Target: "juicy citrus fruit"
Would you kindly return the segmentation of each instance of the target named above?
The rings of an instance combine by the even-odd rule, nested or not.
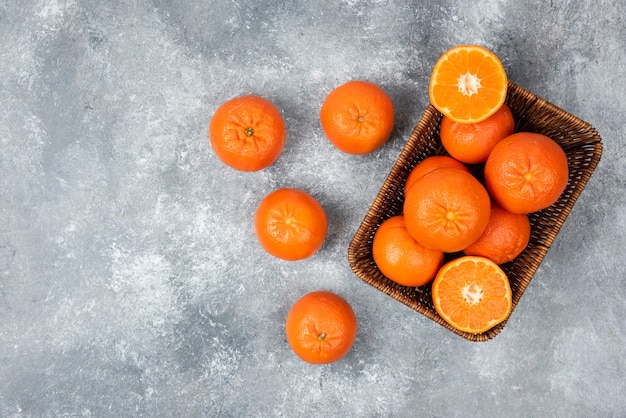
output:
[[[507,319],[510,314],[512,306],[512,294],[509,281],[506,275],[499,266],[487,258],[472,256],[464,256],[446,263],[440,270],[432,284],[432,296],[435,309],[444,320],[453,327],[461,331],[472,333],[482,333]]]
[[[417,179],[407,192],[404,204],[404,214],[407,230],[420,244],[427,248],[447,252],[454,252],[462,250],[477,239],[483,232],[489,220],[490,212],[490,198],[487,192],[480,182],[469,173],[458,169],[450,168],[439,168]]]
[[[484,172],[486,185],[492,197],[505,209],[513,213],[530,213],[545,209],[557,201],[567,185],[569,172],[567,156],[561,147],[549,137],[537,133],[521,132],[512,135],[502,140],[494,148],[485,165]]]
[[[427,249],[418,243],[407,231],[403,216],[394,216],[384,221],[377,230],[373,239],[372,250],[374,260],[382,273],[390,279],[404,286],[420,286],[429,282],[434,278],[443,261],[444,254],[440,251]]]
[[[336,361],[345,356],[352,346],[355,340],[357,332],[357,319],[351,307],[347,301],[334,293],[327,291],[317,291],[306,294],[293,305],[288,314],[286,321],[286,334],[288,343],[295,353],[304,361],[315,364],[324,364]]]
[[[451,156],[460,161],[465,163],[472,164],[482,163],[486,161],[494,146],[501,140],[514,133],[514,118],[508,106],[504,103],[494,114],[481,122],[465,124],[456,122],[446,116],[443,116],[440,127],[440,136],[442,144],[446,150]]]
[[[526,248],[530,240],[531,228],[529,219],[526,214],[514,214],[505,210],[496,204],[492,202],[491,210],[491,214],[486,228],[482,235],[472,244],[464,249],[464,254],[486,257],[498,264],[502,264],[513,260]]]
[[[286,144],[286,128],[282,117],[278,109],[269,100],[253,95],[248,95],[229,100],[221,105],[214,114],[209,125],[209,132],[210,142],[218,158],[227,165],[235,169],[243,171],[258,171],[272,164],[278,157]]]
[[[267,252],[279,258],[292,261],[308,258],[318,251],[325,239],[327,231],[327,218],[323,207],[310,195],[303,191],[289,188],[282,188],[271,193],[262,200],[255,214],[255,231],[259,242]]]
[[[394,111],[393,102],[383,89],[370,82],[356,80],[345,83],[330,92],[321,106],[320,117],[323,130],[330,142],[343,152],[356,155],[369,153],[381,147],[388,140],[394,125]]]
[[[504,68],[499,58],[492,52],[482,46],[474,45],[464,45],[454,47],[445,52],[437,61],[432,71],[429,88],[430,100],[434,107],[446,116],[459,123],[475,123],[484,120],[496,112],[505,101],[507,89],[507,76]]]
[[[456,168],[465,171],[469,173],[469,169],[461,162],[449,156],[441,155],[437,155],[435,156],[427,157],[416,165],[411,171],[405,183],[405,194],[409,187],[419,178],[435,169],[447,167],[448,168]]]

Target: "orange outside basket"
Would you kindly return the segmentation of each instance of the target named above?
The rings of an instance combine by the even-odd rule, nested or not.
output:
[[[527,131],[541,133],[550,137],[561,145],[568,157],[569,169],[569,181],[567,187],[557,202],[547,209],[529,215],[532,229],[530,242],[526,250],[514,260],[501,266],[509,278],[512,290],[513,311],[556,237],[564,222],[600,160],[602,153],[601,138],[592,126],[521,87],[509,81],[506,103],[510,108],[516,120],[516,131]],[[352,270],[360,279],[466,339],[473,341],[486,341],[496,336],[506,326],[506,321],[481,334],[472,334],[456,330],[445,322],[435,310],[432,301],[430,284],[418,287],[406,287],[395,283],[381,273],[373,260],[372,251],[373,236],[382,222],[392,216],[402,214],[404,197],[403,192],[405,182],[412,169],[421,161],[429,156],[446,154],[439,137],[439,126],[442,116],[433,106],[429,105],[416,126],[383,184],[381,189],[356,232],[348,248],[348,260]],[[470,167],[479,178],[483,167],[479,165]],[[446,254],[446,261],[459,256],[460,254]]]

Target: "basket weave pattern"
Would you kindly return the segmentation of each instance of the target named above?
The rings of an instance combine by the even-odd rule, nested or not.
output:
[[[509,278],[512,291],[512,313],[600,160],[602,153],[601,138],[592,126],[517,85],[509,80],[506,103],[511,110],[516,121],[515,132],[525,131],[540,133],[548,136],[561,145],[568,157],[569,179],[567,187],[557,202],[548,208],[529,215],[532,231],[528,247],[514,261],[500,265]],[[429,105],[416,126],[383,184],[381,189],[356,232],[348,248],[348,260],[352,270],[363,281],[470,341],[486,341],[496,336],[506,326],[506,321],[481,334],[472,334],[456,330],[444,321],[435,310],[432,301],[430,284],[418,287],[405,287],[390,280],[381,273],[373,260],[372,251],[373,236],[382,222],[390,217],[403,213],[404,185],[411,170],[426,157],[447,154],[439,139],[439,126],[442,116],[433,106]],[[482,165],[470,167],[471,171],[482,181]],[[462,254],[446,254],[445,262]]]

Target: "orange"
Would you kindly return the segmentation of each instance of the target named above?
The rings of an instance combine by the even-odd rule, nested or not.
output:
[[[444,320],[453,327],[461,331],[472,333],[482,333],[507,319],[512,309],[512,294],[509,281],[506,275],[499,266],[487,258],[472,256],[464,256],[446,263],[440,270],[432,284],[432,296],[435,309]]]
[[[537,133],[521,132],[512,135],[499,142],[494,148],[485,164],[484,173],[486,185],[494,200],[498,202],[503,208],[513,213],[531,213],[547,208],[557,201],[567,185],[569,174],[567,156],[561,147],[549,137]]]
[[[432,71],[429,88],[429,93],[431,104],[446,116],[459,123],[474,123],[483,121],[496,112],[505,101],[508,83],[506,72],[499,58],[492,52],[482,46],[474,45],[460,45],[452,48],[445,52],[437,61]]]
[[[491,214],[486,228],[482,235],[472,244],[464,249],[464,254],[486,257],[498,264],[502,264],[513,260],[526,248],[530,240],[531,228],[529,217],[525,214],[514,214],[505,210],[496,204],[492,203],[491,210]]]
[[[435,169],[444,167],[460,169],[469,173],[469,169],[464,164],[449,156],[441,155],[437,155],[435,156],[427,157],[416,165],[411,171],[405,183],[405,194],[409,187],[419,178]]]
[[[391,134],[394,124],[394,107],[391,99],[384,90],[377,85],[369,82],[356,80],[346,83],[334,89],[328,94],[321,107],[320,116],[322,128],[329,141],[337,148],[345,153],[358,155],[370,153],[384,145]]]
[[[390,279],[404,286],[420,286],[429,282],[434,278],[443,261],[444,255],[442,251],[425,249],[407,232],[403,216],[394,216],[384,221],[377,230],[373,239],[372,250],[374,260],[381,272]]]
[[[286,334],[288,343],[297,356],[306,362],[316,364],[326,364],[339,360],[347,354],[355,341],[358,326],[355,314],[348,302],[339,296],[329,291],[315,291],[305,295],[294,304],[287,315],[286,324]]]
[[[271,193],[262,200],[255,214],[255,231],[259,242],[267,252],[281,259],[292,261],[308,258],[320,249],[325,239],[327,231],[327,217],[323,208],[312,196],[303,191],[289,188],[282,188]]]
[[[455,122],[447,116],[443,116],[440,127],[440,136],[442,144],[446,150],[451,156],[460,161],[469,164],[475,164],[485,162],[493,148],[499,141],[514,133],[514,118],[508,106],[504,103],[494,114],[481,122],[467,124]]]
[[[417,242],[427,248],[447,252],[455,252],[464,249],[481,235],[488,223],[490,214],[490,199],[488,193],[479,181],[467,172],[452,168],[439,168],[417,179],[407,192],[404,204],[404,216],[407,229]]]
[[[257,171],[269,166],[279,157],[286,143],[286,128],[282,117],[278,109],[269,100],[253,95],[247,95],[230,100],[224,103],[216,110],[209,124],[209,132],[210,142],[215,153],[222,162],[235,169],[243,171]]]

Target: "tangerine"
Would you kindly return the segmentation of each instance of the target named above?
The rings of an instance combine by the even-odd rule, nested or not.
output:
[[[286,334],[288,343],[294,352],[304,361],[314,364],[326,364],[340,360],[348,353],[356,338],[358,326],[357,319],[351,306],[345,299],[329,291],[315,291],[305,295],[294,304],[287,315],[286,324]]]
[[[247,95],[232,99],[224,103],[216,110],[209,124],[209,135],[211,145],[219,159],[228,166],[241,171],[257,171],[267,167],[276,161],[284,148],[286,141],[286,128],[280,112],[273,103],[266,99],[255,95]]]
[[[441,155],[434,155],[426,158],[417,164],[410,172],[405,183],[405,194],[408,189],[417,179],[430,172],[438,168],[456,168],[465,171],[469,173],[469,168],[459,161],[449,156]]]
[[[486,228],[478,240],[471,244],[463,250],[466,255],[473,255],[486,257],[498,264],[502,264],[514,260],[527,247],[530,239],[531,231],[530,220],[526,214],[514,214],[505,210],[493,202],[491,208],[491,214]]]
[[[426,249],[416,241],[407,231],[403,216],[397,215],[384,221],[377,230],[374,236],[372,246],[373,258],[382,273],[395,282],[405,286],[420,286],[429,282],[434,278],[443,261],[444,254],[440,251]]]
[[[462,170],[451,168],[439,168],[417,179],[407,191],[404,204],[404,216],[407,229],[412,236],[424,247],[445,252],[454,252],[462,250],[477,239],[481,235],[488,223],[490,214],[490,199],[488,193],[479,181],[469,173]]]
[[[513,116],[508,106],[504,103],[495,113],[483,121],[469,124],[456,122],[446,116],[442,118],[440,126],[440,136],[442,144],[448,153],[456,159],[464,163],[471,164],[476,164],[485,162],[493,148],[498,142],[509,135],[513,134],[515,125]]]
[[[503,270],[494,262],[484,257],[470,256],[464,256],[446,263],[440,270],[432,284],[432,296],[435,309],[440,316],[449,324],[457,330],[476,334],[487,331],[508,318],[512,308],[512,293],[509,281]]]
[[[501,107],[505,100],[508,86],[508,79],[503,65],[497,55],[482,46],[474,45],[462,45],[451,48],[439,58],[434,67],[430,78],[429,93],[431,103],[444,115],[459,123],[474,123],[483,121],[493,114]]]
[[[255,214],[255,231],[259,242],[266,251],[276,257],[290,261],[302,260],[311,256],[320,249],[325,239],[327,231],[327,217],[323,208],[316,199],[304,191],[288,188],[282,188],[271,193],[262,200]]]
[[[392,100],[383,89],[374,83],[358,80],[354,80],[337,87],[328,94],[321,107],[320,115],[321,125],[326,136],[334,146],[345,153],[357,155],[370,153],[384,145],[391,134],[394,124],[394,108]]]
[[[553,139],[538,133],[520,132],[509,136],[501,141],[495,146],[486,162],[484,169],[485,183],[493,199],[505,209],[513,213],[531,213],[547,208],[556,202],[567,186],[569,173],[567,156],[562,148]]]

